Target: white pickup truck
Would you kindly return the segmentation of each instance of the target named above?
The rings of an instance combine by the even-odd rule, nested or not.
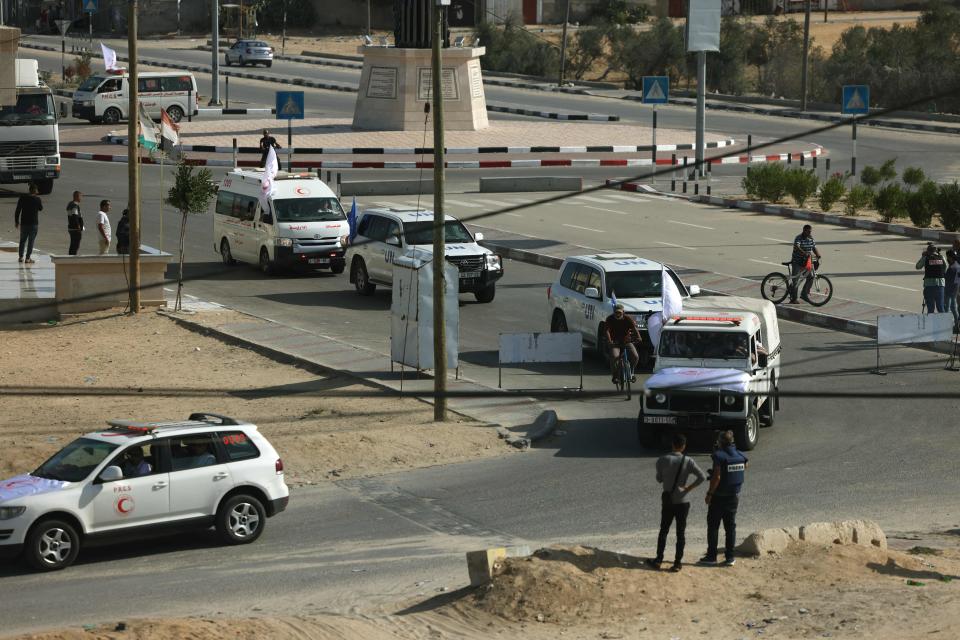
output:
[[[781,343],[775,307],[772,303],[754,298],[707,296],[684,301],[683,313],[668,320],[662,328],[654,371],[645,383],[637,423],[638,438],[644,447],[657,447],[666,432],[733,429],[738,449],[750,451],[757,445],[761,421],[770,427],[774,422],[778,402],[773,394],[779,387],[781,359]]]

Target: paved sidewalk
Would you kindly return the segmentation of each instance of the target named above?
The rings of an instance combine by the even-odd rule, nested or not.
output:
[[[18,262],[18,243],[0,241],[0,325],[17,323],[46,321],[57,317],[55,301],[55,287],[54,266],[49,256],[34,250],[32,257],[36,263],[26,264]]]

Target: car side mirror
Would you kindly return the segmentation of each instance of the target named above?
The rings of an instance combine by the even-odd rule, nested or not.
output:
[[[111,482],[119,480],[123,478],[123,472],[119,466],[111,465],[104,469],[99,476],[100,481],[105,482]]]
[[[695,296],[700,295],[701,291],[701,288],[697,285],[690,285],[688,288],[689,293],[691,297]]]
[[[401,246],[401,244],[399,236],[393,235],[387,238],[386,243],[389,245],[399,247]]]
[[[273,219],[272,214],[268,213],[263,213],[261,216],[261,223],[271,225],[273,224]]]
[[[477,232],[474,236],[475,242],[479,242],[483,240],[484,236],[482,232]]]
[[[768,354],[762,353],[757,353],[757,364],[759,368],[766,368],[768,365]]]
[[[589,298],[600,299],[600,295],[599,290],[595,287],[587,287],[584,292],[584,295]]]

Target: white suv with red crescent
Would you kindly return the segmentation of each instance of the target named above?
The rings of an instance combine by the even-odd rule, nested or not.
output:
[[[106,429],[88,433],[65,446],[35,470],[0,482],[0,557],[24,556],[28,563],[40,571],[63,569],[75,561],[82,545],[101,539],[150,532],[214,526],[225,544],[253,543],[262,533],[267,519],[286,509],[289,494],[280,457],[256,426],[217,414],[195,412],[186,421],[162,422],[111,421]]]

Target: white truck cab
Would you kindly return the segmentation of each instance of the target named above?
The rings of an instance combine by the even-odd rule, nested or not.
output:
[[[761,420],[769,427],[774,423],[777,403],[773,395],[779,388],[781,353],[781,344],[775,306],[770,302],[751,298],[712,296],[685,301],[683,313],[668,319],[661,331],[654,371],[645,383],[637,423],[638,438],[645,447],[656,447],[665,433],[671,430],[685,431],[733,429],[739,450],[752,450],[758,442]]]
[[[432,251],[434,211],[412,208],[372,208],[364,210],[357,224],[357,234],[350,246],[351,259],[350,280],[361,295],[372,295],[377,285],[392,286],[394,260],[401,256],[429,261]],[[447,261],[457,266],[459,273],[459,292],[473,293],[479,303],[489,303],[494,299],[496,281],[503,276],[502,262],[499,256],[477,243],[484,238],[479,232],[475,237],[459,220],[445,215],[445,256]]]
[[[35,183],[41,196],[51,193],[55,179],[59,178],[61,170],[57,113],[51,89],[40,80],[38,60],[30,59],[16,59],[15,65],[16,101],[15,105],[0,105],[0,184]]]
[[[231,265],[238,261],[256,264],[264,273],[269,274],[281,269],[294,270],[330,269],[333,274],[343,273],[345,266],[345,249],[349,236],[349,224],[337,196],[316,174],[278,172],[274,179],[275,193],[267,199],[268,209],[263,211],[260,202],[262,170],[248,170],[234,169],[225,176],[219,187],[213,218],[214,250],[219,253],[224,264]]]

